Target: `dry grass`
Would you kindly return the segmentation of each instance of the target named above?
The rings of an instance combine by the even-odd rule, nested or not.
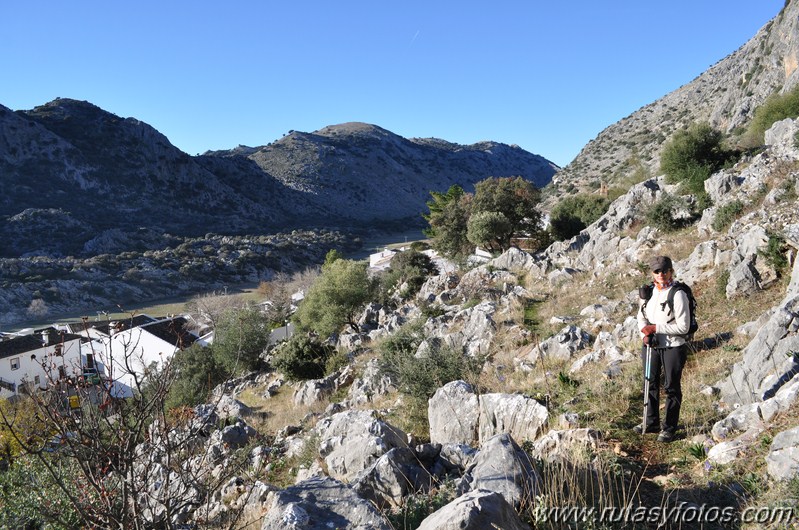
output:
[[[251,425],[262,434],[273,435],[281,429],[289,425],[301,425],[303,418],[312,413],[319,414],[323,412],[329,403],[329,400],[322,400],[310,406],[295,404],[293,399],[294,389],[292,385],[283,385],[273,397],[269,398],[264,397],[266,386],[245,389],[238,397],[241,402],[253,409],[254,413]]]

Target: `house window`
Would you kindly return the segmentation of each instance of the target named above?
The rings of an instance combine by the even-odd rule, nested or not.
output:
[[[34,379],[34,383],[37,385],[40,385],[40,375],[36,375]]]
[[[20,360],[17,356],[17,358],[10,359],[11,370],[15,370],[19,369],[20,366],[19,361]]]

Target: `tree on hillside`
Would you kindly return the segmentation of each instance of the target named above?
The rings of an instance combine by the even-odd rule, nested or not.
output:
[[[446,193],[431,191],[432,200],[427,202],[430,213],[422,215],[429,222],[429,227],[423,231],[432,241],[432,247],[442,255],[451,258],[467,255],[471,252],[473,245],[467,240],[467,224],[471,208],[471,195],[464,192],[463,188],[457,185],[452,185]]]
[[[492,211],[502,213],[511,224],[515,233],[531,236],[540,230],[540,214],[537,209],[540,199],[540,191],[530,182],[520,177],[508,177],[506,178],[489,178],[479,182],[475,186],[475,191],[472,208],[472,213]]]
[[[514,231],[512,225],[505,215],[500,212],[492,211],[485,211],[472,214],[468,220],[467,235],[468,240],[476,245],[493,252],[499,252],[510,247],[510,242]]]
[[[434,191],[430,192],[432,199],[426,203],[429,210],[429,214],[422,214],[423,218],[428,221],[429,227],[423,230],[424,234],[431,238],[435,238],[437,234],[438,223],[436,219],[464,196],[465,192],[462,187],[456,184],[451,186],[445,193]]]
[[[340,259],[345,259],[342,253],[335,249],[332,249],[327,252],[323,266],[323,267],[328,265]]]
[[[267,321],[257,308],[250,307],[242,309],[225,311],[216,327],[213,348],[213,353],[218,363],[230,374],[240,374],[257,369],[261,362],[260,355],[268,348],[270,332]]]
[[[498,251],[503,251],[510,247],[513,237],[526,238],[537,246],[549,239],[542,236],[540,213],[537,209],[540,199],[540,192],[533,184],[520,177],[488,178],[476,184],[474,195],[464,193],[462,188],[453,185],[446,194],[431,192],[433,199],[427,203],[431,213],[424,215],[431,227],[424,232],[433,239],[433,247],[447,257],[461,257],[469,254],[475,241],[480,241]],[[476,214],[483,214],[471,221]],[[469,238],[470,224],[472,233]]]
[[[344,259],[338,259],[326,265],[317,280],[309,289],[304,299],[295,313],[293,319],[300,329],[312,331],[324,339],[338,332],[342,326],[348,325],[353,329],[358,330],[356,318],[362,310],[364,305],[372,299],[374,292],[373,282],[367,273],[367,263]]]

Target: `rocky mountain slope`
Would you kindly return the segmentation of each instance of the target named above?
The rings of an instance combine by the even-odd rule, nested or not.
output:
[[[358,321],[358,329],[347,329],[336,339],[348,362],[325,378],[292,383],[275,371],[256,372],[216,387],[210,402],[194,408],[186,423],[179,423],[137,452],[138,488],[157,489],[168,440],[194,440],[194,452],[172,461],[174,473],[168,495],[141,497],[142,514],[150,522],[251,525],[265,529],[323,529],[332,520],[338,528],[509,529],[588,527],[640,528],[643,521],[664,528],[750,528],[742,521],[791,528],[799,514],[795,493],[799,475],[799,369],[797,365],[799,314],[799,154],[799,119],[776,123],[766,134],[767,146],[761,153],[713,176],[705,184],[717,207],[706,210],[701,220],[677,232],[663,232],[643,222],[642,211],[677,189],[660,178],[649,178],[615,201],[607,213],[576,237],[533,256],[513,248],[488,262],[460,270],[451,266],[428,278],[417,294],[386,305],[369,304]],[[643,262],[655,253],[673,256],[677,277],[692,284],[697,295],[700,330],[683,375],[683,403],[677,440],[668,445],[631,432],[641,415],[641,344],[636,319],[638,287],[650,277]],[[480,360],[480,370],[436,383],[425,403],[422,425],[413,413],[415,392],[384,367],[401,349],[410,364],[446,347],[460,358]],[[713,222],[735,200],[743,204],[737,218],[726,227]],[[198,476],[218,485],[208,491],[182,486]],[[426,367],[442,378],[453,366]],[[526,307],[538,306],[531,323]],[[775,235],[786,243],[773,248]],[[194,507],[177,512],[175,505]]]
[[[657,174],[660,150],[664,142],[676,131],[687,127],[694,122],[707,121],[718,130],[729,133],[746,124],[752,118],[754,111],[772,93],[791,89],[799,80],[799,3],[786,1],[786,6],[750,40],[733,53],[718,62],[689,83],[636,111],[625,118],[609,126],[585,146],[578,155],[556,178],[560,190],[575,188],[584,191],[598,188],[601,181],[611,186],[624,183],[626,178],[644,169],[651,177]]]
[[[133,118],[122,119],[87,102],[60,98],[32,110],[14,112],[0,105],[0,184],[5,190],[0,202],[2,257],[15,257],[25,254],[91,256],[93,251],[86,243],[107,229],[132,233],[143,227],[178,236],[199,236],[209,232],[228,234],[271,234],[287,229],[322,227],[386,228],[409,221],[418,225],[431,190],[445,190],[454,183],[469,189],[476,182],[490,176],[523,176],[541,187],[548,183],[558,167],[544,159],[514,146],[486,142],[466,147],[438,140],[405,139],[373,125],[354,123],[327,127],[314,133],[292,132],[268,146],[218,151],[192,157],[171,146],[167,138],[148,125]]]

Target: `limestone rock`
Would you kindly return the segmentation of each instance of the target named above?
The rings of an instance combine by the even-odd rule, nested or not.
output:
[[[430,440],[434,443],[448,443],[471,444],[476,443],[478,439],[478,423],[479,419],[478,398],[472,386],[464,381],[452,381],[437,390],[429,400],[428,413],[430,428]]]
[[[373,411],[345,411],[323,419],[314,427],[314,431],[320,437],[319,453],[326,463],[330,476],[340,480],[351,481],[375,462],[381,456],[393,448],[407,446],[407,435],[397,428],[377,419]]]
[[[375,503],[378,508],[401,506],[404,497],[412,493],[429,491],[433,478],[428,470],[423,467],[415,451],[408,447],[400,447],[392,449],[378,459],[372,466],[367,469],[353,486],[358,495]]]
[[[799,426],[794,428],[781,432],[774,437],[766,459],[769,475],[778,480],[790,480],[796,477],[799,473]]]
[[[520,449],[510,434],[503,433],[487,440],[482,446],[474,462],[467,470],[458,487],[461,492],[474,491],[483,489],[499,493],[503,496],[508,503],[514,506],[527,505],[535,498],[540,488],[540,478],[528,455]]]
[[[550,357],[559,360],[568,360],[578,351],[588,346],[591,340],[591,336],[579,327],[574,325],[570,325],[565,327],[557,334],[545,340],[531,350],[525,360],[529,361],[534,364],[543,356]]]
[[[715,385],[720,389],[721,398],[727,405],[747,404],[762,400],[775,383],[783,378],[794,369],[794,352],[799,351],[799,336],[795,334],[799,327],[799,294],[786,298],[774,311],[766,323],[758,330],[756,335],[745,348],[741,360],[734,365],[729,376]]]
[[[512,247],[498,257],[490,261],[491,265],[497,268],[504,269],[511,271],[522,271],[527,270],[533,266],[535,262],[533,256],[515,247]]]
[[[514,439],[523,440],[535,440],[543,433],[549,417],[548,410],[534,399],[518,394],[505,394],[493,393],[480,396],[479,403],[479,438],[481,445],[501,433],[510,433]]]
[[[492,491],[482,490],[476,490],[465,494],[452,501],[423,520],[417,530],[484,530],[494,528],[499,528],[505,530],[529,530],[529,526],[522,522],[517,513],[501,494]]]
[[[370,502],[361,498],[348,486],[332,478],[315,477],[272,494],[272,501],[261,526],[261,530],[329,530],[333,528],[391,530],[390,524],[373,506]]]
[[[559,459],[568,461],[571,453],[576,450],[591,449],[596,449],[601,438],[600,432],[594,429],[586,428],[579,429],[555,430],[548,431],[546,435],[534,442],[531,452],[531,456],[538,459],[550,461]]]

